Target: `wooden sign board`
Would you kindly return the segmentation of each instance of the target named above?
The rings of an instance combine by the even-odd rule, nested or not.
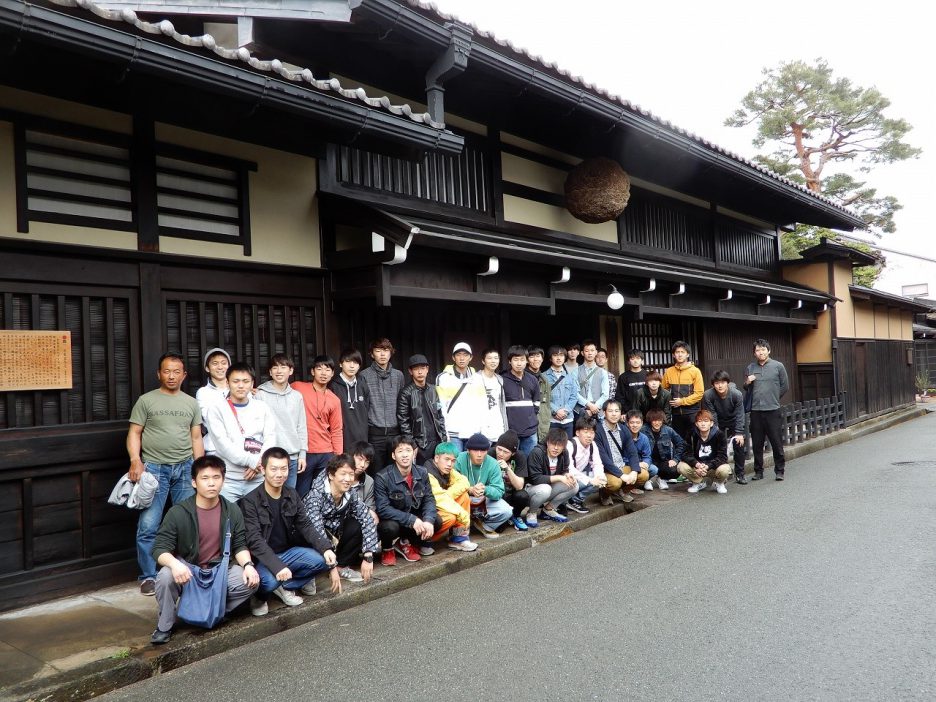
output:
[[[0,330],[0,392],[7,391],[41,390],[50,389],[70,389],[72,384],[71,333],[67,331],[18,331]]]

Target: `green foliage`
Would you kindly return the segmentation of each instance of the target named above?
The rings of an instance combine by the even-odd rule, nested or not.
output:
[[[929,373],[925,370],[920,370],[915,377],[915,387],[918,394],[922,395],[926,393],[929,385]]]
[[[880,263],[872,266],[861,266],[853,268],[853,279],[855,284],[871,288],[887,264],[880,251],[865,243],[854,242],[840,238],[834,231],[825,228],[799,224],[792,231],[781,233],[781,259],[788,260],[801,258],[800,252],[811,247],[819,244],[821,238],[825,238],[831,242],[850,247],[876,257]]]
[[[782,62],[777,67],[763,69],[764,80],[743,98],[741,107],[724,122],[728,126],[742,127],[756,124],[757,130],[753,143],[759,150],[771,144],[772,152],[759,154],[754,161],[853,211],[866,223],[868,231],[876,236],[896,231],[893,215],[901,206],[893,196],[879,196],[876,190],[838,167],[865,174],[875,166],[917,157],[922,151],[904,142],[904,138],[912,128],[905,120],[888,118],[883,113],[891,104],[877,89],[855,86],[848,78],[835,78],[826,61],[820,58],[812,64],[801,61]],[[828,231],[813,227],[797,227],[797,231],[784,235],[781,245],[784,258],[795,258],[802,249],[819,242],[819,236],[829,236]],[[856,279],[873,282],[880,269],[856,270]]]

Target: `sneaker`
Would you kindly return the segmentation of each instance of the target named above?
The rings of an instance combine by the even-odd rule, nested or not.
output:
[[[568,509],[580,514],[586,514],[590,511],[584,506],[584,503],[577,501],[569,501],[567,504]]]
[[[637,495],[642,495],[644,494],[644,490],[640,488],[635,487],[630,490],[630,494]]]
[[[695,484],[694,484],[688,488],[687,492],[695,494],[704,490],[708,487],[708,482],[704,480],[700,482]]]
[[[347,580],[350,582],[363,582],[363,577],[360,572],[350,567],[343,567],[339,569],[339,576],[343,579]]]
[[[306,583],[306,584],[302,586],[301,591],[302,595],[313,596],[317,594],[317,587],[315,578],[313,578]]]
[[[463,540],[458,541],[450,540],[448,544],[448,548],[459,551],[468,552],[474,551],[478,548],[478,544],[469,540],[466,536]]]
[[[719,494],[727,494],[727,490],[726,486],[724,482],[715,482],[714,485],[715,491]]]
[[[566,517],[560,514],[554,509],[543,509],[541,515],[545,519],[559,523],[565,523],[569,521],[568,517]]]
[[[514,528],[518,531],[525,531],[529,529],[527,525],[522,518],[518,516],[510,517],[510,522]]]
[[[268,602],[253,595],[250,600],[250,608],[252,615],[258,617],[267,615],[268,611]]]
[[[381,564],[384,566],[396,566],[396,555],[394,550],[392,547],[382,551],[381,556]]]
[[[403,539],[399,539],[393,549],[407,561],[412,562],[417,562],[421,560],[421,556],[419,552],[411,543]]]
[[[155,580],[151,578],[147,578],[142,581],[140,585],[140,591],[141,595],[148,596],[155,596]],[[165,640],[168,641],[168,638]]]
[[[525,522],[528,528],[537,528],[539,525],[539,523],[536,515],[531,512],[525,517]]]
[[[272,591],[272,594],[276,596],[285,604],[290,607],[297,606],[303,604],[303,599],[294,592],[295,591],[285,589],[282,585]]]
[[[669,488],[667,481],[662,479],[657,475],[655,479],[656,481],[656,486],[661,490],[668,490]]]
[[[646,481],[643,485],[642,489],[649,492],[654,490],[653,482],[653,478],[651,478]]]
[[[675,479],[675,481],[671,481],[671,482],[682,483],[687,481],[687,479],[682,474]]]
[[[499,538],[500,534],[486,526],[482,520],[478,518],[473,518],[471,521],[472,526],[485,537],[491,539]]]
[[[433,547],[425,545],[421,545],[418,550],[421,556],[427,557],[432,555],[435,553],[435,549]]]
[[[623,503],[629,503],[634,501],[634,497],[627,492],[623,489],[620,489],[613,495]]]
[[[612,497],[610,493],[605,493],[607,494],[602,495],[600,499],[600,504],[603,506],[613,506],[613,501]]]
[[[162,631],[157,628],[154,631],[151,636],[151,644],[156,645],[162,645],[168,643],[171,637],[172,631]]]

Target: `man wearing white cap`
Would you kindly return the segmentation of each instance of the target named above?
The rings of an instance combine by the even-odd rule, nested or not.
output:
[[[198,389],[195,396],[201,410],[203,423],[206,429],[203,433],[204,450],[206,455],[211,455],[216,452],[214,442],[207,432],[208,410],[214,404],[224,405],[229,395],[229,388],[227,378],[227,372],[231,362],[230,355],[222,348],[216,347],[207,351],[204,356],[204,369],[207,374],[206,384]]]
[[[463,451],[465,440],[480,429],[480,414],[482,407],[486,407],[486,397],[482,385],[471,382],[476,372],[469,365],[472,358],[472,348],[465,342],[457,342],[452,351],[453,364],[446,366],[436,379],[436,390],[441,406],[450,442],[454,444],[459,452]]]

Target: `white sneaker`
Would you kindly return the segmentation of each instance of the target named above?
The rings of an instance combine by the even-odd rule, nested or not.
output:
[[[310,579],[301,589],[302,595],[313,596],[317,594],[317,587],[315,578]]]
[[[654,489],[653,482],[653,478],[652,478],[650,479],[649,479],[643,484],[642,489],[647,492],[655,490]]]
[[[458,551],[466,552],[470,552],[474,551],[478,548],[478,544],[466,539],[466,540],[454,542],[449,540],[448,544],[448,548]]]
[[[662,479],[658,476],[656,478],[657,483],[657,487],[661,490],[668,490],[669,486],[666,480]]]
[[[258,598],[252,595],[250,602],[250,608],[252,615],[258,617],[267,615],[269,610],[267,601]]]
[[[297,606],[303,604],[303,599],[292,591],[286,589],[282,586],[280,586],[271,592],[276,596],[285,604],[290,607]]]
[[[708,487],[708,482],[704,480],[700,482],[695,484],[694,484],[688,488],[687,493],[696,493],[700,492],[704,490]]]
[[[434,554],[435,550],[432,546],[422,545],[418,549],[421,556],[430,556]]]
[[[360,572],[350,567],[344,567],[339,569],[339,574],[340,578],[347,580],[350,582],[363,582],[363,577]]]
[[[724,482],[715,482],[714,487],[715,491],[719,494],[727,494],[727,490],[726,486]]]

